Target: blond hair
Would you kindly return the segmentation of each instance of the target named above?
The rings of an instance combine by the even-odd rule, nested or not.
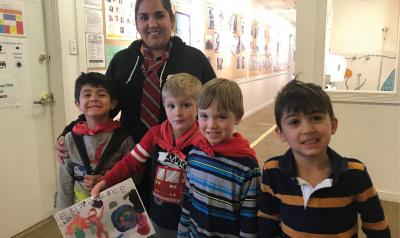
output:
[[[243,98],[241,90],[238,84],[234,81],[222,78],[216,78],[209,81],[205,84],[203,86],[197,101],[199,109],[208,109],[215,99],[217,103],[218,110],[226,111],[231,112],[235,115],[237,119],[241,119],[244,113],[243,102]]]
[[[198,96],[201,89],[201,81],[196,77],[190,74],[186,73],[177,73],[179,74],[175,74],[168,78],[162,89],[162,98],[164,101],[166,97],[179,97],[183,96],[184,97],[191,97],[195,99],[196,100]]]

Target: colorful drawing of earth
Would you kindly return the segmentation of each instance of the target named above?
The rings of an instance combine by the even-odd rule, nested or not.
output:
[[[137,225],[137,214],[133,207],[129,205],[122,205],[112,212],[111,216],[111,220],[113,224],[113,225],[118,231],[123,232],[133,228]]]

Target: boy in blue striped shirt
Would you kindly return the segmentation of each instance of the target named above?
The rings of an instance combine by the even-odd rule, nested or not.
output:
[[[256,198],[260,191],[260,172],[254,149],[250,148],[248,141],[239,134],[233,132],[234,128],[240,121],[244,113],[243,104],[243,98],[239,87],[236,82],[225,79],[216,78],[206,83],[201,90],[198,100],[198,115],[199,129],[204,137],[193,141],[194,149],[189,153],[188,158],[187,178],[183,201],[182,213],[178,230],[178,237],[258,237]]]

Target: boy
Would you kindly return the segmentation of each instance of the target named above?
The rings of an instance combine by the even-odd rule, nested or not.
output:
[[[116,107],[117,103],[115,90],[109,78],[103,74],[91,72],[92,73],[82,73],[77,79],[75,83],[75,104],[85,116],[86,120],[79,123],[74,126],[72,131],[67,134],[65,138],[66,144],[69,151],[69,159],[59,166],[59,172],[57,190],[57,209],[60,210],[72,205],[77,201],[84,200],[90,196],[90,191],[97,179],[122,158],[122,156],[134,146],[133,140],[129,137],[127,132],[122,129],[120,124],[109,117],[110,111]]]
[[[167,117],[167,120],[159,125],[152,127],[130,153],[127,154],[113,169],[109,171],[93,189],[91,194],[96,195],[102,190],[126,179],[131,176],[142,172],[144,164],[148,159],[152,159],[152,166],[151,177],[152,193],[150,199],[149,215],[152,220],[156,230],[156,237],[168,238],[169,237],[176,237],[178,224],[181,210],[180,204],[185,184],[185,172],[187,164],[186,157],[192,146],[191,141],[196,138],[201,136],[196,120],[197,110],[197,106],[196,99],[201,88],[201,82],[198,78],[187,73],[179,73],[170,77],[164,85],[162,91],[162,98]]]
[[[238,133],[233,133],[234,127],[240,122],[244,112],[241,90],[236,82],[225,79],[217,78],[205,83],[198,99],[198,118],[200,131],[204,137],[194,141],[195,148],[189,153],[187,179],[182,208],[182,213],[178,230],[178,237],[257,237],[256,198],[260,191],[260,172],[254,149],[249,148],[249,143]]]
[[[357,237],[357,213],[361,213],[362,229],[368,237],[377,237],[381,238],[390,237],[390,232],[379,199],[364,165],[356,159],[344,158],[331,149],[328,145],[338,126],[338,122],[334,115],[329,96],[317,85],[293,80],[282,89],[276,98],[275,105],[276,133],[283,142],[287,142],[290,148],[284,155],[267,160],[264,165],[262,177],[262,193],[259,200],[259,225],[261,237]]]

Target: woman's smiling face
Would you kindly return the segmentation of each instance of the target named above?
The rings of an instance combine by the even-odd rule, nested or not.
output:
[[[174,29],[175,20],[174,16],[169,13],[164,7],[161,0],[143,0],[140,4],[137,11],[136,18],[136,24],[137,30],[145,44],[153,51],[161,51],[165,49],[170,39],[172,30]]]

